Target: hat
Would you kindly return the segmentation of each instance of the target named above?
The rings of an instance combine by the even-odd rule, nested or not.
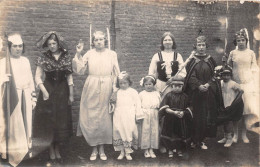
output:
[[[12,34],[8,36],[8,41],[15,45],[19,45],[23,44],[23,39],[22,41],[21,35],[16,33],[17,34]]]
[[[232,74],[232,69],[229,65],[225,65],[227,66],[223,67],[220,73],[220,75],[227,74]]]
[[[248,39],[248,37],[245,29],[241,29],[240,31],[236,32],[235,37],[238,38],[243,38]]]
[[[171,84],[174,85],[172,84],[177,85],[184,85],[184,77],[183,77],[179,75],[175,76],[170,80],[172,81]]]

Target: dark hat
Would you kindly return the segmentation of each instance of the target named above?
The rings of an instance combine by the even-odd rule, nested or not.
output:
[[[223,67],[220,73],[221,75],[226,74],[232,74],[232,67],[231,67],[228,65],[227,65]]]
[[[184,77],[183,77],[179,75],[175,76],[170,80],[172,81],[171,84],[178,85],[183,85],[184,83]]]

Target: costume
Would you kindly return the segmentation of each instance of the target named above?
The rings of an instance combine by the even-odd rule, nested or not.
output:
[[[216,137],[216,120],[219,107],[222,100],[221,95],[221,90],[219,82],[216,80],[212,80],[214,74],[214,70],[216,63],[212,57],[207,55],[200,58],[195,56],[186,66],[187,74],[184,87],[185,92],[187,93],[191,101],[191,105],[193,108],[193,114],[194,116],[193,121],[192,138],[195,143],[201,143],[205,137]],[[201,84],[202,85],[207,83],[210,85],[207,92],[200,92],[198,88]]]
[[[141,108],[141,102],[137,91],[130,87],[125,90],[119,89],[117,93],[117,96],[116,105],[113,117],[113,143],[115,151],[120,151],[124,149],[126,153],[132,153],[133,151],[131,148],[132,146],[137,149],[138,143],[138,132],[137,128],[136,121],[144,118]]]
[[[157,78],[157,82],[155,86],[157,90],[157,91],[161,92],[166,86],[166,83],[170,76],[174,76],[177,72],[179,69],[180,65],[184,64],[183,63],[183,59],[182,56],[178,53],[177,52],[173,52],[169,53],[163,51],[155,54],[154,55],[151,61],[148,74],[151,75],[155,76]],[[184,67],[179,74],[180,75],[183,77],[187,76],[186,75],[186,71]],[[167,93],[172,90],[170,88],[166,90],[164,94],[168,94]]]
[[[189,106],[189,101],[188,97],[185,93],[181,92],[180,93],[176,93],[173,91],[167,94],[161,103],[160,107],[159,116],[160,121],[164,116],[164,119],[161,132],[160,139],[164,146],[169,150],[177,149],[180,150],[185,151],[188,146],[190,145],[191,137],[192,118],[193,116],[192,111],[188,108]],[[175,111],[183,111],[184,113],[183,117],[181,118],[178,117],[172,113],[167,113],[166,109],[169,108]]]
[[[15,84],[18,100],[16,105],[13,111],[11,111],[9,132],[10,136],[8,140],[8,147],[9,163],[14,166],[17,166],[23,159],[31,147],[32,145],[31,137],[32,133],[32,102],[33,104],[32,96],[35,90],[34,83],[32,75],[31,68],[29,61],[26,57],[22,56],[18,58],[10,58],[12,73],[13,80]],[[6,122],[6,110],[4,102],[4,98],[5,94],[4,89],[6,89],[6,85],[3,83],[1,83],[1,96],[0,125],[0,152],[4,158],[6,151]],[[6,58],[0,59],[0,80],[5,73],[6,67]],[[13,101],[15,97],[11,96],[11,101]]]
[[[71,107],[68,103],[69,99],[69,86],[73,85],[72,74],[72,62],[71,57],[68,53],[66,48],[62,48],[60,44],[61,49],[60,50],[61,53],[58,59],[53,56],[51,51],[49,50],[37,58],[36,63],[37,67],[35,77],[37,87],[41,84],[43,84],[49,94],[49,99],[45,100],[43,98],[43,93],[44,92],[40,91],[37,102],[34,123],[34,137],[44,139],[49,145],[54,142],[55,143],[60,143],[67,142],[72,135],[72,118]],[[59,45],[63,39],[55,32],[51,31],[43,36],[43,41],[40,46],[44,44],[50,35],[56,34],[59,41]]]
[[[112,118],[110,113],[109,115],[109,101],[112,93],[112,89],[115,88],[115,78],[119,73],[119,67],[117,57],[117,55],[114,51],[106,49],[101,52],[96,51],[96,49],[90,49],[82,58],[81,56],[79,60],[77,56],[73,59],[73,68],[74,72],[83,75],[86,70],[88,75],[84,85],[81,97],[79,119],[79,124],[77,132],[77,135],[83,135],[90,146],[94,146],[102,144],[112,144]]]
[[[260,133],[259,127],[252,127],[255,123],[259,122],[259,68],[256,63],[256,59],[255,54],[252,50],[248,49],[246,49],[242,51],[238,50],[233,50],[230,54],[227,63],[232,65],[233,67],[233,80],[238,83],[239,83],[241,87],[244,92],[243,96],[244,106],[244,113],[242,114],[246,115],[245,120],[247,129],[255,132]]]
[[[147,149],[149,148],[158,149],[159,143],[159,125],[158,112],[160,104],[161,98],[159,92],[155,91],[151,92],[148,92],[144,90],[145,91],[140,92],[139,94],[141,101],[141,109],[144,115],[144,118],[142,123],[141,134],[141,149]]]

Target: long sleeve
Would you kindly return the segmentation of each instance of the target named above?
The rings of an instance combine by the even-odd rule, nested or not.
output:
[[[194,90],[198,88],[202,83],[199,81],[196,75],[196,71],[194,69],[192,72],[191,70],[191,75],[189,81],[188,79],[188,84],[191,89]]]
[[[232,51],[229,55],[227,62],[227,64],[231,66],[232,68],[233,66],[232,60],[233,56]]]
[[[115,52],[115,55],[113,57],[113,62],[114,62],[112,74],[113,78],[113,92],[115,92],[117,90],[119,89],[116,87],[117,79],[118,74],[119,76],[120,70],[118,62],[117,54]]]
[[[38,88],[40,83],[41,84],[42,84],[45,77],[45,75],[43,69],[39,66],[37,66],[35,76],[36,87]]]
[[[156,77],[157,78],[158,77],[157,70],[157,62],[158,62],[157,58],[157,54],[155,54],[152,59],[150,64],[149,69],[148,75],[152,75]]]
[[[70,75],[67,75],[67,80],[69,87],[70,85],[74,86],[73,79],[73,78],[72,74],[68,74]]]
[[[136,90],[135,92],[134,90],[133,94],[135,101],[136,107],[135,105],[136,109],[135,112],[136,110],[136,120],[139,120],[144,118],[144,114],[142,110],[141,109],[141,100]]]
[[[74,72],[80,75],[84,75],[85,72],[87,68],[88,58],[88,52],[82,57],[81,55],[79,59],[77,55],[76,54],[72,61],[73,72]]]
[[[258,75],[259,69],[259,68],[256,61],[256,57],[254,52],[253,51],[251,55],[252,57],[251,66],[251,70],[253,73],[253,74],[257,73]]]

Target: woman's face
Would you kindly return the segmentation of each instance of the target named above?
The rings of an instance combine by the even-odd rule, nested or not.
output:
[[[237,45],[239,50],[240,49],[242,50],[246,48],[246,39],[242,37],[240,37],[236,39]]]
[[[151,80],[147,80],[144,84],[145,90],[148,92],[152,92],[154,89],[154,85]]]
[[[105,39],[104,35],[98,34],[96,34],[94,38],[94,44],[95,48],[100,50],[101,49],[105,48]]]
[[[11,47],[10,51],[12,56],[15,57],[20,57],[22,55],[23,49],[23,44],[19,44],[19,45],[12,44]]]
[[[51,52],[54,53],[58,51],[58,45],[57,41],[56,41],[52,39],[48,40],[48,47]]]
[[[172,49],[173,43],[173,41],[171,37],[170,36],[166,36],[163,41],[164,50],[165,49]]]
[[[206,52],[206,43],[204,42],[197,42],[196,47],[196,49],[199,54],[199,55],[204,56]]]
[[[129,86],[129,84],[128,80],[124,79],[119,79],[119,85],[120,89],[126,90]]]

